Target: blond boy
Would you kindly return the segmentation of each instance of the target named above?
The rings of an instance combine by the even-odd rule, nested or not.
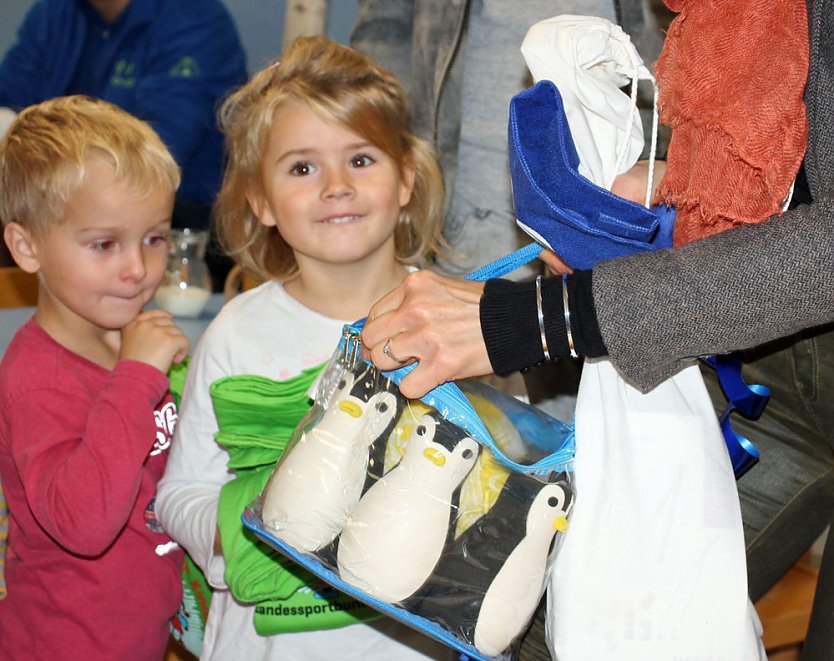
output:
[[[53,99],[22,111],[0,144],[0,212],[6,244],[19,267],[39,277],[39,297],[34,317],[17,332],[0,363],[0,473],[10,512],[6,575],[10,593],[0,604],[0,638],[5,658],[161,659],[166,643],[169,620],[180,604],[182,556],[156,522],[153,505],[156,487],[166,462],[176,414],[168,389],[166,370],[188,352],[188,340],[165,311],[142,311],[164,276],[171,214],[180,171],[152,128],[109,103],[76,96]]]

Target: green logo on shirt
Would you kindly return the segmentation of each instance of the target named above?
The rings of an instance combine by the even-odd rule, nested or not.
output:
[[[112,87],[129,88],[134,87],[136,83],[135,74],[135,65],[126,60],[118,60],[114,66],[114,71],[110,82]]]
[[[196,59],[190,56],[184,56],[180,61],[171,68],[169,72],[172,77],[177,77],[188,78],[200,76],[200,70]]]

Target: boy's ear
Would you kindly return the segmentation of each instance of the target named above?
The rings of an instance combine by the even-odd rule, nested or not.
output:
[[[16,264],[23,270],[29,273],[35,273],[40,270],[40,265],[36,252],[30,231],[18,223],[10,222],[4,227],[3,238]]]
[[[267,202],[264,195],[258,189],[253,186],[246,187],[245,195],[253,213],[261,224],[268,227],[276,226],[277,223]]]

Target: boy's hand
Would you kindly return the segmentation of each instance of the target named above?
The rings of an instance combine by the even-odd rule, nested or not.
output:
[[[179,363],[188,355],[189,339],[174,322],[171,313],[156,309],[142,312],[132,321],[121,330],[121,344],[119,354],[119,359],[137,360],[152,365],[166,374],[172,363]]]

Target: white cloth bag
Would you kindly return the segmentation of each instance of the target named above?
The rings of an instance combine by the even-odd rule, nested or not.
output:
[[[576,499],[571,524],[550,577],[547,592],[547,639],[553,658],[559,661],[652,661],[656,660],[743,661],[766,658],[761,642],[761,627],[747,593],[746,562],[741,516],[735,479],[718,421],[698,368],[692,365],[644,395],[627,383],[607,359],[585,360],[576,405]],[[634,105],[637,79],[653,80],[624,31],[604,19],[565,15],[535,24],[526,36],[521,50],[535,79],[551,79],[559,88],[580,161],[586,163],[586,177],[609,189],[614,176],[637,162],[644,137]],[[633,82],[631,97],[619,89],[630,78]]]
[[[759,639],[761,631],[747,592],[745,551],[735,478],[717,419],[697,365],[690,366],[645,395],[626,383],[608,360],[587,361],[583,369],[576,407],[576,500],[569,532],[565,537],[547,589],[547,637],[554,660],[665,660],[742,661],[766,658]]]

